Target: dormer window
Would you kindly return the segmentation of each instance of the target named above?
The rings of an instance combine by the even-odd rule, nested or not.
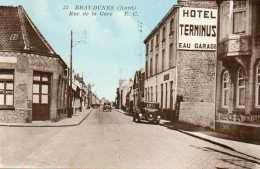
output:
[[[10,41],[14,41],[18,40],[19,35],[16,33],[12,34],[11,34],[9,39]]]

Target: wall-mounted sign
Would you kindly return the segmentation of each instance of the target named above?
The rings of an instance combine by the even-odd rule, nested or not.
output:
[[[178,36],[178,49],[189,50],[216,50],[217,46],[217,9],[195,8],[185,7],[183,7],[179,9],[179,15]]]

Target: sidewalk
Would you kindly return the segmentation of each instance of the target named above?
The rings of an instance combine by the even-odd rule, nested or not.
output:
[[[15,127],[68,127],[80,125],[90,114],[93,110],[94,109],[88,109],[82,112],[78,112],[73,115],[72,118],[67,118],[61,119],[61,120],[57,122],[47,121],[34,121],[31,123],[0,123],[0,126]]]
[[[201,127],[185,123],[179,122],[172,122],[164,120],[161,120],[161,125],[170,129],[175,130],[180,132],[191,136],[211,143],[222,147],[229,150],[248,156],[260,161],[260,140],[258,141],[247,141],[240,139],[241,138],[231,136],[226,134],[220,133]]]
[[[240,139],[241,138],[231,136],[226,134],[220,133],[201,127],[186,123],[180,122],[172,122],[165,120],[162,119],[160,123],[161,126],[169,128],[169,129],[177,131],[182,133],[211,143],[221,147],[237,153],[242,154],[257,160],[260,161],[260,140],[258,141],[247,141]],[[121,113],[126,114],[123,110],[117,109],[116,110]]]

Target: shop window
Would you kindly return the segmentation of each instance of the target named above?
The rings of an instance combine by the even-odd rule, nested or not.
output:
[[[13,106],[14,102],[14,70],[10,70],[0,69],[0,107],[7,106]]]
[[[236,99],[237,107],[240,108],[244,108],[245,104],[245,76],[244,72],[242,68],[239,68],[237,74],[237,101]]]
[[[230,90],[229,86],[230,80],[230,75],[228,71],[226,71],[223,73],[222,82],[222,107],[226,108],[227,106],[228,108],[229,100],[229,94]]]
[[[247,20],[246,17],[246,11],[247,9],[246,0],[240,0],[238,1],[233,1],[233,33],[236,34],[245,33],[246,29]]]

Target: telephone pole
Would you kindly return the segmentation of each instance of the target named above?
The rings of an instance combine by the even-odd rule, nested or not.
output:
[[[72,100],[73,102],[73,94],[72,83],[73,63],[72,64],[73,60],[72,56],[73,54],[72,55],[73,49],[73,33],[71,29],[70,36],[71,34],[70,39],[70,64],[69,79],[69,95],[70,93],[69,98],[69,108],[68,117],[71,118],[73,113]]]

